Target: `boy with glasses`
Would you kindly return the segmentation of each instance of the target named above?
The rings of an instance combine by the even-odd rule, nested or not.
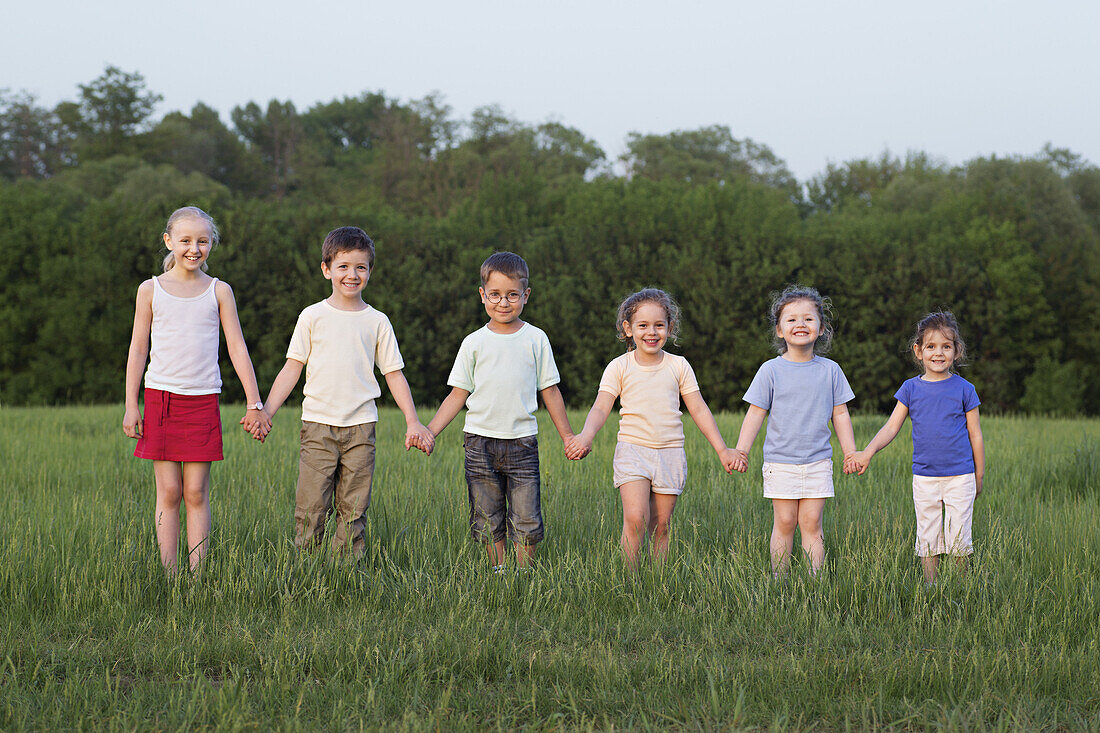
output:
[[[509,252],[496,252],[481,265],[479,293],[489,318],[486,326],[466,336],[461,345],[447,383],[453,388],[427,427],[437,437],[465,406],[467,410],[464,429],[465,469],[470,505],[470,524],[473,538],[485,544],[495,572],[504,572],[506,538],[515,546],[517,567],[528,567],[537,543],[545,537],[541,509],[536,410],[540,394],[564,445],[574,437],[557,384],[560,378],[546,333],[519,318],[530,295],[528,266],[520,256]],[[419,446],[430,453],[431,445]]]

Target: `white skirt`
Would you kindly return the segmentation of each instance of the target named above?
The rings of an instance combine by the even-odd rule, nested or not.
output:
[[[779,499],[831,498],[835,496],[832,477],[833,467],[831,458],[804,464],[764,463],[762,467],[764,498]]]

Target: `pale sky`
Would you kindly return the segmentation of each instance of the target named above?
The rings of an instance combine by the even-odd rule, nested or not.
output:
[[[477,106],[494,104],[523,122],[560,121],[595,139],[612,160],[624,151],[627,132],[659,133],[719,124],[771,147],[803,182],[824,170],[828,163],[919,149],[948,164],[988,155],[1034,154],[1048,141],[1100,164],[1100,44],[1100,4],[1094,1],[889,2],[759,0],[753,3],[682,0],[678,2],[525,1],[343,0],[166,3],[155,0],[25,2],[5,1],[0,8],[6,31],[0,49],[0,88],[33,92],[44,106],[77,97],[77,85],[97,78],[108,64],[143,74],[150,89],[165,96],[156,116],[202,101],[220,111],[227,123],[233,105],[291,99],[301,111],[316,103],[375,90],[406,102],[438,90],[458,117],[466,118]]]

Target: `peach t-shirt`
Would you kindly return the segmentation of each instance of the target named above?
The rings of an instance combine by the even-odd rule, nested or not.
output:
[[[619,398],[621,407],[618,441],[655,449],[682,447],[685,443],[680,408],[680,397],[700,390],[693,370],[685,358],[664,352],[662,362],[654,366],[642,366],[635,360],[635,351],[630,351],[609,363],[602,376],[599,389]]]

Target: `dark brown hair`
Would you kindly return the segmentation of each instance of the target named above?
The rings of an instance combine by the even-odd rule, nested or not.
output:
[[[334,229],[327,234],[322,245],[322,261],[326,266],[331,264],[336,255],[345,251],[364,251],[368,253],[368,267],[373,272],[375,259],[375,246],[373,241],[361,228],[353,226],[346,226]]]
[[[526,262],[518,255],[504,250],[493,254],[484,261],[480,269],[480,276],[481,286],[484,287],[490,275],[494,272],[499,272],[507,277],[520,281],[525,290],[528,286],[529,270]]]
[[[954,346],[955,356],[952,366],[959,365],[963,367],[966,363],[966,345],[961,337],[956,319],[950,311],[937,311],[926,315],[917,323],[914,335],[909,343],[910,353],[919,366],[921,362],[916,358],[914,347],[922,347],[926,334],[931,331],[938,331],[951,340]]]

